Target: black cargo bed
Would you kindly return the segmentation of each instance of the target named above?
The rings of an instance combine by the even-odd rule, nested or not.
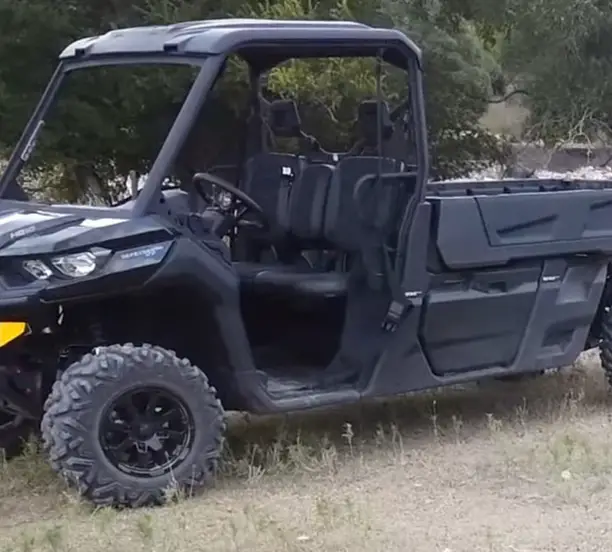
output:
[[[533,178],[527,179],[486,180],[481,181],[469,180],[461,180],[441,182],[429,182],[425,193],[429,197],[449,197],[483,195],[516,194],[521,193],[538,193],[567,191],[584,189],[597,190],[612,189],[612,180],[588,180],[542,179]]]
[[[459,270],[485,266],[502,265],[517,259],[565,257],[569,255],[598,255],[612,259],[612,181],[600,180],[524,179],[526,180],[460,181],[429,184],[426,198],[432,205],[437,250],[444,264],[450,269]]]

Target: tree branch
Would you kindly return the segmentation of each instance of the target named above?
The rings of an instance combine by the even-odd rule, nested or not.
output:
[[[503,103],[515,95],[519,94],[528,96],[529,92],[524,89],[515,89],[504,96],[500,98],[491,98],[486,101],[490,104],[496,104]]]

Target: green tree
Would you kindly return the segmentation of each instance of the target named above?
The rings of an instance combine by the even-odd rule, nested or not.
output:
[[[509,4],[508,34],[503,49],[503,63],[510,79],[516,80],[528,93],[525,101],[531,112],[529,128],[532,136],[552,142],[569,139],[587,141],[596,138],[609,139],[612,132],[612,11],[609,1],[599,0],[507,0]]]
[[[479,10],[457,0],[385,0],[382,5],[374,0],[323,0],[317,4],[302,0],[282,0],[244,3],[236,1],[224,3],[222,11],[212,0],[137,0],[131,3],[71,0],[58,4],[49,0],[0,0],[0,155],[13,147],[24,124],[52,71],[59,51],[69,42],[79,37],[129,25],[163,23],[232,15],[268,17],[347,19],[400,28],[415,39],[425,53],[427,108],[433,162],[440,175],[459,174],[474,166],[474,160],[499,154],[496,143],[484,134],[478,124],[499,76],[499,68],[485,40],[492,24]],[[109,76],[102,87],[88,92],[83,88],[78,94],[80,101],[63,106],[63,112],[78,122],[86,138],[75,147],[75,138],[59,123],[38,159],[37,169],[60,171],[61,195],[76,196],[82,191],[79,175],[89,178],[94,170],[101,177],[97,184],[103,187],[106,180],[125,175],[130,168],[145,172],[159,143],[151,138],[157,135],[144,121],[157,125],[166,124],[179,105],[179,84],[158,74],[126,81]],[[346,143],[349,129],[328,124],[340,113],[356,113],[357,101],[374,88],[374,80],[366,75],[362,61],[336,67],[322,82],[317,65],[286,66],[276,73],[269,86],[274,90],[291,94],[304,104],[324,106],[312,132],[320,132],[325,144],[333,147],[336,130],[338,147]],[[229,80],[226,84],[225,107],[236,112],[241,83]],[[219,126],[211,131],[213,136],[222,131],[231,139],[240,129],[234,116],[232,124]],[[102,101],[113,107],[103,119],[90,106]],[[193,162],[193,157],[180,160],[186,168]],[[145,128],[137,137],[131,129]],[[212,105],[211,113],[219,113],[220,107]],[[118,124],[124,131],[116,134]]]

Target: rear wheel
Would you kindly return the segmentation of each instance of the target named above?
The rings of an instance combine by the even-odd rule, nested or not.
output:
[[[173,491],[190,492],[212,480],[222,450],[225,425],[223,409],[205,375],[188,361],[160,347],[145,345],[139,347],[128,344],[97,348],[96,354],[89,354],[67,368],[55,384],[46,402],[41,428],[44,446],[50,457],[52,467],[83,495],[97,505],[143,506],[164,503]]]
[[[612,386],[612,312],[610,307],[606,307],[601,313],[601,331],[599,344],[601,364],[607,379],[609,385]]]

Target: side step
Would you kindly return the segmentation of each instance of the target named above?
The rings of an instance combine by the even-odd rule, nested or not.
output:
[[[347,389],[354,389],[354,384],[359,374],[354,371],[341,371],[327,372],[319,368],[299,367],[289,367],[283,368],[275,367],[273,371],[257,371],[264,383],[267,393],[274,399],[279,399],[311,393],[329,392],[334,390]]]

